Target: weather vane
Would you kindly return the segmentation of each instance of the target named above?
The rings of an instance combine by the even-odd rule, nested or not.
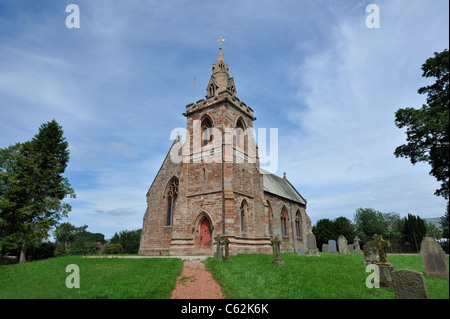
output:
[[[221,49],[222,42],[226,40],[220,36],[219,35],[219,39],[216,40],[219,42],[219,46]]]

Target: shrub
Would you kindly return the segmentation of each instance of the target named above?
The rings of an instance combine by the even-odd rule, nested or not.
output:
[[[123,252],[123,249],[121,245],[119,244],[110,244],[104,247],[103,254],[119,254]]]

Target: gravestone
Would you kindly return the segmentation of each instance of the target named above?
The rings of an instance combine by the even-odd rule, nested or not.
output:
[[[216,245],[217,249],[215,253],[214,254],[214,259],[222,260],[222,253],[221,246],[221,242],[223,239],[219,234],[213,239],[216,241]]]
[[[359,244],[360,239],[357,235],[354,239],[354,248],[352,252],[352,253],[357,254],[361,254],[362,252],[360,248],[360,242]]]
[[[371,245],[377,249],[378,254],[380,263],[384,263],[388,262],[386,254],[384,248],[386,247],[390,247],[390,242],[383,239],[382,235],[379,235],[375,234],[374,237],[374,241],[370,242]]]
[[[301,247],[297,249],[297,255],[300,256],[304,256],[305,254],[305,248]]]
[[[387,257],[385,251],[385,247],[390,247],[390,242],[383,239],[382,235],[374,234],[374,241],[368,243],[376,249],[378,254],[379,260],[375,264],[379,267],[380,283],[380,287],[384,287],[393,288],[391,273],[395,270],[395,266],[387,261]]]
[[[223,256],[223,261],[228,261],[232,259],[230,255],[229,254],[229,243],[230,243],[229,239],[225,237],[222,242],[223,242],[225,249],[225,256]]]
[[[417,271],[408,269],[399,269],[391,272],[392,283],[395,294],[396,299],[428,299],[428,294],[423,274]]]
[[[368,242],[370,243],[366,243],[363,247],[364,257],[364,264],[368,265],[369,264],[374,264],[379,261],[379,258],[377,249],[371,243],[373,242]]]
[[[353,244],[348,244],[348,247],[349,253],[353,251],[354,249],[354,248]]]
[[[421,244],[420,254],[421,254],[425,268],[425,276],[440,277],[449,278],[449,271],[445,259],[445,255],[440,245],[433,238],[429,237],[424,237]]]
[[[329,253],[335,253],[337,252],[336,241],[334,240],[329,240],[328,243],[329,249]]]
[[[306,254],[306,256],[320,256],[319,253],[319,251],[316,244],[316,239],[315,235],[311,232],[307,234],[307,244],[308,248]]]
[[[273,251],[273,252],[275,255],[275,256],[271,263],[274,264],[276,264],[280,266],[284,266],[285,265],[285,261],[281,258],[280,253],[280,241],[277,235],[271,240]]]
[[[329,253],[329,245],[327,244],[323,244],[322,247],[322,252],[325,253]]]
[[[338,238],[338,242],[339,254],[349,254],[348,245],[348,243],[346,239],[343,235],[340,235]]]

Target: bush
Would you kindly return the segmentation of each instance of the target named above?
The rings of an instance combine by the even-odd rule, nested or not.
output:
[[[121,245],[119,244],[110,244],[104,247],[103,254],[119,254],[123,252],[123,249]]]

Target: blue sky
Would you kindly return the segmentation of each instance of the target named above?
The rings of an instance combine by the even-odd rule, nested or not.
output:
[[[425,218],[443,216],[447,202],[432,194],[439,185],[429,173],[430,167],[426,164],[411,165],[410,160],[393,156],[394,149],[405,142],[405,133],[394,125],[394,112],[401,107],[421,107],[426,97],[418,94],[416,90],[432,81],[421,77],[420,67],[428,57],[449,47],[449,4],[447,0],[371,1],[216,1],[130,1],[82,0],[62,1],[0,0],[0,148],[31,139],[42,123],[55,119],[62,125],[70,148],[70,161],[66,174],[77,194],[77,199],[68,201],[74,207],[66,220],[78,226],[86,224],[91,232],[102,232],[108,239],[117,231],[141,228],[146,205],[146,194],[172,142],[169,135],[173,129],[185,127],[184,106],[203,97],[218,53],[218,37],[222,35],[224,57],[236,85],[238,97],[254,110],[256,128],[278,128],[278,176],[283,173],[308,201],[307,211],[313,224],[319,219],[343,216],[352,219],[357,207],[371,207],[384,212],[411,213]],[[67,29],[65,8],[72,2],[80,7],[80,29]],[[366,28],[366,5],[377,4],[380,10],[380,28]]]

